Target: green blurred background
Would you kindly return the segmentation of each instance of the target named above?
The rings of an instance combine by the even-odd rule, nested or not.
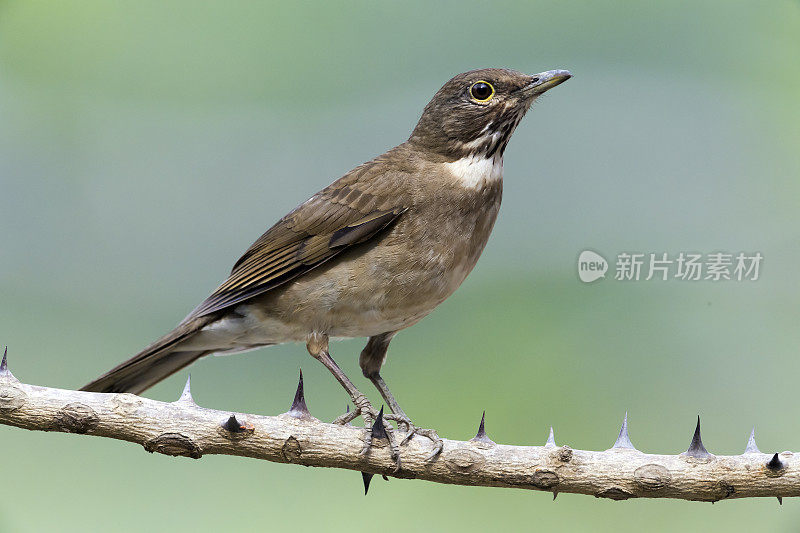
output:
[[[675,454],[686,449],[699,412],[706,446],[717,454],[740,453],[754,424],[762,451],[800,450],[797,396],[800,238],[800,2],[560,2],[414,2],[392,3],[2,1],[0,14],[0,343],[8,344],[12,371],[25,382],[76,389],[171,328],[221,281],[241,252],[281,215],[350,168],[405,140],[430,96],[452,75],[473,68],[504,65],[531,73],[568,67],[576,77],[540,99],[505,152],[506,197],[494,235],[473,275],[440,309],[393,341],[384,375],[412,419],[448,438],[470,438],[485,408],[489,435],[499,443],[542,444],[552,423],[558,443],[589,450],[610,447],[625,410],[630,412],[631,437],[641,451]],[[491,529],[563,531],[798,530],[800,513],[797,501],[766,499],[710,504],[639,500],[620,502],[519,490],[455,487],[416,481],[376,479],[366,500],[358,473],[216,456],[196,461],[149,455],[138,446],[115,441],[0,427],[2,472],[1,531],[170,530],[408,531],[421,527],[455,532]],[[205,407],[273,415],[287,410],[301,364],[312,414],[330,421],[347,403],[337,383],[299,346],[282,346],[234,357],[204,359],[191,368],[195,399]],[[575,262],[586,247],[612,258],[617,252],[760,251],[765,258],[758,282],[578,282]],[[359,340],[334,344],[334,355],[359,385],[378,401],[357,367]],[[146,393],[151,398],[174,401],[187,377],[184,371]]]

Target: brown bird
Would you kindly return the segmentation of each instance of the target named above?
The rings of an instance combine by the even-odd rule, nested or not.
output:
[[[393,413],[385,416],[406,430],[406,440],[416,433],[432,438],[438,453],[442,444],[435,432],[415,427],[400,407],[380,375],[390,341],[397,332],[416,323],[452,294],[474,267],[491,233],[501,203],[503,156],[508,140],[536,97],[571,77],[567,70],[553,70],[531,76],[512,70],[492,68],[461,73],[446,83],[427,105],[409,140],[368,162],[360,165],[294,209],[263,234],[235,264],[229,278],[172,331],[82,389],[97,392],[141,392],[205,355],[238,353],[265,346],[291,342],[305,342],[311,355],[327,367],[348,393],[356,408],[339,422],[348,421],[360,414],[369,425],[379,414],[330,357],[328,338],[370,337],[358,360],[364,375],[373,382]]]

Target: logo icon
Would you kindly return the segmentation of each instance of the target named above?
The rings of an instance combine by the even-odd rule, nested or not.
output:
[[[608,262],[600,255],[590,250],[586,250],[580,253],[578,260],[578,274],[581,281],[586,283],[590,283],[604,277],[608,269]]]

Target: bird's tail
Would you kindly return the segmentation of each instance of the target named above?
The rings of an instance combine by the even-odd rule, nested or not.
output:
[[[210,317],[202,317],[180,325],[174,330],[159,339],[131,358],[81,388],[82,391],[110,393],[115,392],[129,392],[138,394],[211,352],[200,350],[180,350],[180,344],[196,333],[210,321]]]

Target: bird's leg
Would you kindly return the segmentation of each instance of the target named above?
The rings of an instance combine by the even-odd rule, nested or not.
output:
[[[358,390],[329,354],[328,341],[327,335],[314,333],[309,336],[307,343],[307,348],[310,354],[324,365],[328,369],[347,392],[355,406],[354,416],[342,424],[351,420],[360,414],[363,416],[366,424],[371,425],[374,421],[377,412],[371,404],[366,396]]]
[[[379,391],[381,395],[389,406],[394,416],[390,418],[399,424],[405,427],[403,428],[406,432],[410,431],[411,422],[394,397],[379,373],[376,373],[368,377]]]
[[[379,415],[364,394],[359,391],[331,357],[329,352],[327,335],[312,332],[307,341],[307,348],[310,354],[328,369],[347,392],[355,407],[354,411],[336,419],[334,423],[345,424],[360,414],[364,420],[367,427],[366,443],[362,454],[366,454],[371,447],[372,437],[371,427]],[[399,450],[392,427],[388,424],[384,424],[392,458],[396,461],[398,470],[400,466]]]
[[[363,373],[376,387],[392,411],[393,415],[385,415],[384,417],[396,421],[399,429],[402,426],[406,434],[400,445],[406,444],[414,435],[421,435],[430,439],[434,445],[434,451],[429,455],[428,460],[435,458],[443,450],[443,442],[434,429],[419,428],[413,425],[392,394],[379,372],[380,368],[385,360],[389,342],[396,332],[391,332],[375,336],[370,338],[367,345],[362,352],[359,361]]]

